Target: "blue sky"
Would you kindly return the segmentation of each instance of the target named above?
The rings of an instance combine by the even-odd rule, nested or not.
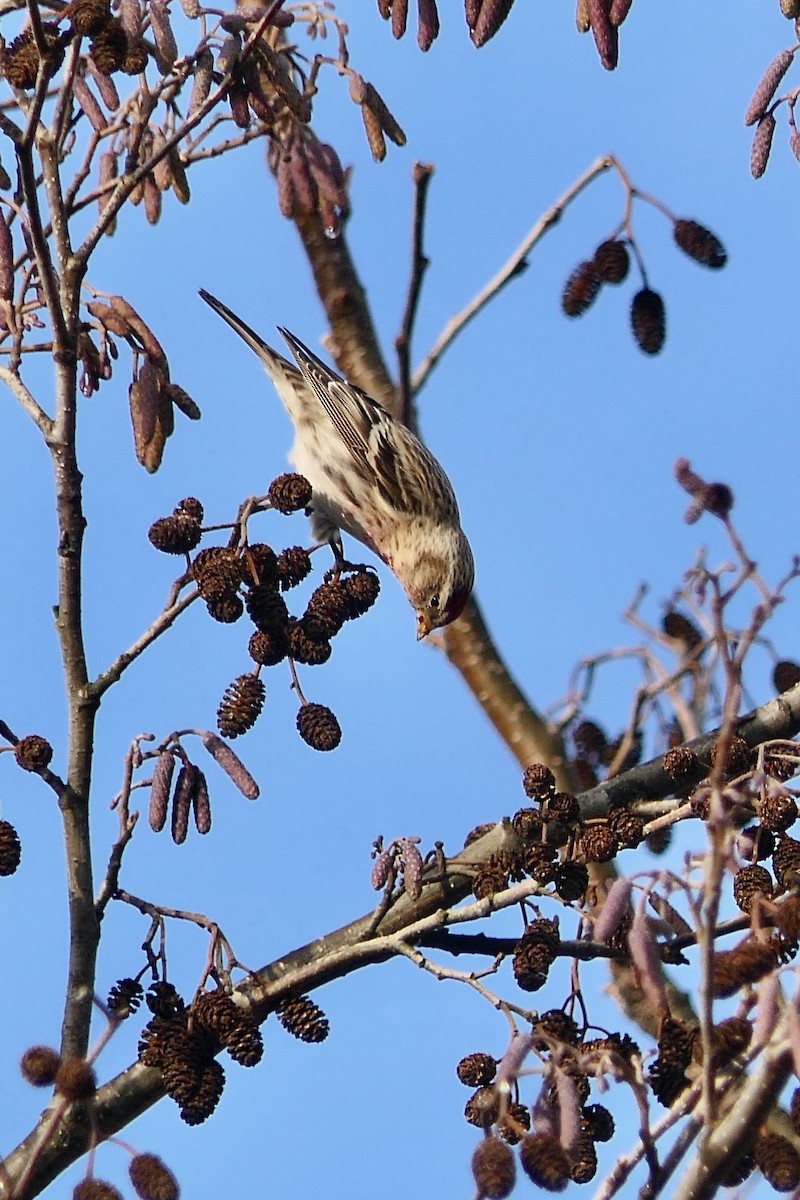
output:
[[[654,621],[702,544],[716,563],[731,556],[716,522],[687,527],[671,464],[685,454],[702,474],[733,486],[738,527],[769,582],[783,575],[798,544],[794,481],[796,469],[796,205],[800,174],[782,121],[766,176],[753,182],[743,112],[767,62],[793,38],[776,5],[705,5],[635,6],[622,32],[619,71],[603,72],[590,39],[576,34],[570,5],[517,4],[497,38],[478,53],[470,46],[460,11],[442,12],[442,37],[424,57],[410,36],[396,45],[373,4],[341,0],[354,67],[375,83],[406,130],[409,145],[374,165],[343,81],[323,81],[315,128],[354,168],[349,239],[388,355],[400,321],[408,273],[412,162],[434,162],[426,240],[429,258],[414,359],[507,258],[543,210],[601,153],[616,153],[638,186],[715,231],[730,251],[726,270],[708,273],[678,252],[662,215],[639,205],[634,218],[651,281],[667,301],[668,343],[655,360],[636,350],[627,321],[633,278],[574,322],[559,313],[564,279],[619,222],[624,195],[611,173],[581,197],[530,257],[530,269],[505,291],[443,359],[420,400],[421,430],[454,482],[478,564],[477,594],[500,649],[534,703],[544,708],[565,694],[573,664],[587,654],[640,640],[620,619],[640,582],[652,586],[644,611]],[[440,654],[414,642],[413,616],[398,586],[384,570],[379,605],[340,636],[329,665],[303,673],[309,697],[334,707],[345,734],[335,755],[315,755],[294,735],[294,700],[281,669],[268,672],[266,712],[237,748],[262,785],[261,799],[249,804],[209,762],[214,830],[179,847],[142,826],[126,856],[123,883],[139,896],[215,916],[244,962],[256,967],[370,909],[369,850],[375,836],[415,835],[455,852],[472,826],[513,812],[522,801],[519,767]],[[149,623],[165,598],[174,565],[148,545],[147,526],[188,493],[202,498],[209,521],[224,521],[284,467],[291,427],[257,362],[196,296],[205,286],[268,337],[283,324],[314,348],[326,328],[293,227],[279,215],[259,144],[191,171],[193,202],[184,210],[168,198],[156,229],[135,209],[100,249],[89,282],[107,292],[124,292],[167,348],[174,377],[202,406],[202,423],[180,422],[158,475],[149,478],[132,458],[124,353],[111,381],[82,405],[80,440],[88,511],[86,624],[92,669],[98,672]],[[128,1141],[165,1156],[189,1197],[258,1187],[286,1197],[443,1195],[470,1197],[474,1132],[460,1117],[468,1093],[455,1078],[455,1062],[471,1049],[504,1050],[506,1023],[465,987],[435,984],[404,961],[365,970],[316,994],[333,1027],[323,1047],[301,1046],[269,1020],[263,1065],[250,1073],[231,1065],[221,1107],[201,1131],[186,1128],[166,1101],[128,1130]],[[64,709],[51,609],[55,596],[51,474],[39,437],[8,396],[0,409],[0,501],[7,519],[3,715],[14,730],[48,735],[63,765]],[[23,838],[23,867],[0,887],[0,913],[18,983],[0,994],[0,1071],[13,1078],[21,1048],[58,1037],[65,910],[58,811],[37,780],[15,770],[10,755],[0,759],[0,804]],[[95,860],[101,871],[117,826],[106,804],[119,788],[125,751],[135,733],[212,726],[222,689],[248,665],[243,627],[220,627],[195,605],[103,704],[95,779]],[[139,969],[144,919],[115,905],[101,956],[100,987]],[[205,940],[195,929],[174,928],[169,943],[174,980],[190,995],[205,963]],[[592,710],[614,732],[625,724],[635,673],[619,666],[602,679]],[[39,1096],[20,1086],[1,1126],[4,1151],[36,1120]],[[774,619],[770,634],[784,657],[798,656],[793,598]],[[101,1078],[127,1065],[136,1050],[133,1021],[102,1055]],[[267,540],[304,541],[304,520],[265,515],[257,532]],[[601,1021],[617,1022],[601,966],[585,973]],[[754,700],[769,698],[771,660],[757,648],[750,678]],[[125,1156],[103,1147],[97,1173],[121,1180]],[[544,1008],[562,1003],[566,981],[557,974],[537,1000]]]

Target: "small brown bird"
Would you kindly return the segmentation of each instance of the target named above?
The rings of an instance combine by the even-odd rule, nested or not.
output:
[[[456,495],[440,463],[409,429],[359,388],[343,380],[290,332],[280,329],[295,359],[296,367],[267,345],[245,322],[206,290],[199,291],[201,296],[243,339],[258,356],[276,388],[295,427],[295,441],[289,459],[313,487],[312,531],[316,540],[338,542],[338,530],[345,530],[377,554],[396,575],[416,612],[418,638],[451,622],[462,613],[474,585],[474,562],[470,545],[462,529]]]

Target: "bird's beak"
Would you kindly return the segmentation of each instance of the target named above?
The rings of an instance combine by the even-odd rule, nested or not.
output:
[[[427,614],[423,611],[417,612],[417,640],[421,640],[429,634],[433,627]]]

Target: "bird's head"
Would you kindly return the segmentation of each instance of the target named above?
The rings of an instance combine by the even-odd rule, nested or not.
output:
[[[469,543],[460,527],[437,527],[427,532],[427,537],[414,538],[393,557],[392,566],[401,582],[416,613],[418,639],[425,637],[435,629],[448,625],[461,614],[470,596],[474,581],[474,561]]]

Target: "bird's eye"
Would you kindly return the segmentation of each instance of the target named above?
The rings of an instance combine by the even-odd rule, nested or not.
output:
[[[434,609],[438,609],[440,605],[440,598],[438,594],[431,595],[429,602],[429,606]]]

